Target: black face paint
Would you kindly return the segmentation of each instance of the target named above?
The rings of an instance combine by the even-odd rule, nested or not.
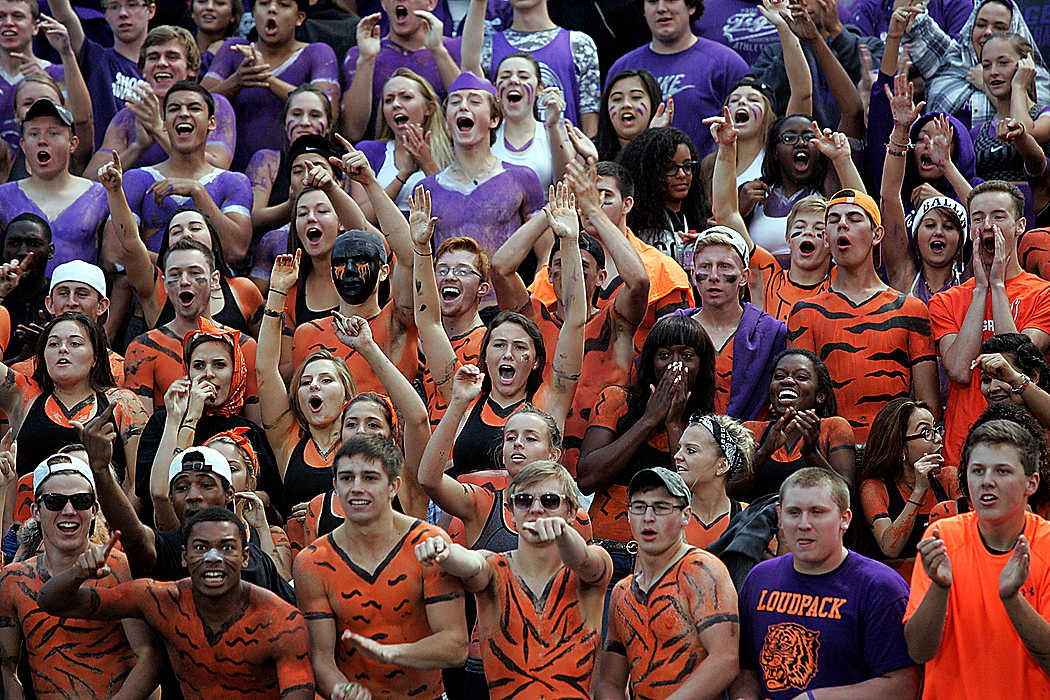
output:
[[[727,284],[734,284],[739,280],[739,275],[729,272],[725,272],[721,274],[723,278]]]
[[[375,236],[364,232],[350,231],[340,235],[335,242],[332,253],[332,275],[335,286],[342,299],[348,304],[357,305],[364,303],[375,290],[378,284],[378,276],[386,252]]]
[[[697,270],[695,273],[695,277],[697,281],[705,281],[710,277],[710,272]]]

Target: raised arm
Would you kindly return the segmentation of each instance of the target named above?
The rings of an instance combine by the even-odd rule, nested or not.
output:
[[[341,131],[350,141],[358,141],[365,137],[365,131],[369,122],[374,102],[373,97],[373,83],[376,60],[381,50],[381,43],[379,23],[382,17],[381,13],[374,13],[361,19],[356,29],[356,44],[358,52],[353,78],[342,98],[341,121]]]
[[[1041,211],[1050,201],[1050,182],[1047,177],[1048,163],[1047,155],[1043,148],[1022,123],[1011,118],[1006,118],[999,121],[996,127],[997,138],[1009,147],[1014,148],[1024,161],[1025,172],[1032,190],[1034,211]]]
[[[712,211],[718,223],[733,229],[742,235],[747,242],[750,250],[754,250],[755,245],[749,234],[748,229],[739,209],[739,200],[736,185],[736,146],[739,133],[735,127],[728,107],[723,107],[722,116],[705,118],[702,123],[709,124],[712,138],[718,146],[712,177]]]
[[[538,543],[555,542],[560,557],[567,567],[573,570],[584,585],[606,584],[612,572],[612,562],[607,552],[598,545],[588,545],[587,541],[561,517],[555,516],[524,523],[521,529],[533,533]]]
[[[904,69],[894,77],[894,90],[885,85],[885,93],[889,101],[894,124],[886,149],[881,186],[881,205],[886,244],[882,246],[890,286],[906,292],[909,284],[916,274],[915,264],[912,257],[905,222],[905,211],[901,196],[907,161],[910,156],[909,148],[911,127],[922,112],[925,102],[915,105],[913,101],[914,87],[907,79],[907,62]]]
[[[450,87],[461,72],[460,67],[455,61],[444,44],[443,23],[437,16],[430,12],[415,9],[414,14],[424,23],[424,45],[437,67],[446,91]]]
[[[463,25],[461,49],[461,66],[464,71],[468,71],[480,76],[485,74],[481,62],[484,41],[485,19],[487,0],[471,0]]]
[[[425,448],[419,467],[418,482],[433,502],[443,511],[454,517],[459,517],[468,528],[481,516],[465,485],[446,473],[446,469],[460,424],[467,411],[480,394],[484,375],[476,365],[469,364],[461,367],[456,371],[449,405]]]
[[[491,261],[492,282],[500,309],[516,311],[530,317],[535,316],[531,304],[531,297],[525,284],[517,271],[519,266],[533,249],[535,244],[547,230],[548,222],[544,213],[538,212],[520,226],[504,242],[493,255]]]
[[[575,207],[575,199],[564,182],[559,182],[544,208],[548,225],[561,240],[562,296],[565,313],[552,360],[551,386],[544,409],[558,422],[559,430],[563,428],[581,372],[584,352],[584,333],[589,303],[586,298],[581,255],[579,245],[579,219]]]
[[[93,110],[89,92],[77,59],[77,51],[73,46],[68,28],[57,20],[42,13],[39,18],[39,29],[44,32],[48,42],[59,55],[64,69],[64,86],[67,97],[67,104],[74,118],[76,133],[78,137],[78,145],[71,158],[70,171],[75,174],[82,173],[94,150],[94,127]]]
[[[776,28],[783,53],[783,60],[789,86],[789,99],[786,114],[799,114],[812,115],[813,81],[808,61],[805,56],[799,38],[791,29],[787,21],[792,15],[783,0],[764,0],[756,9]]]
[[[118,619],[131,616],[127,614],[129,610],[121,610],[119,614],[101,607],[97,590],[82,586],[86,581],[103,578],[110,574],[110,568],[106,563],[113,548],[122,534],[118,531],[113,531],[105,545],[89,545],[86,551],[80,554],[71,566],[53,575],[42,587],[37,598],[38,606],[52,615],[92,619]],[[128,598],[123,608],[132,607],[134,603]]]
[[[110,210],[110,220],[108,228],[119,242],[123,250],[123,261],[128,281],[141,303],[144,316],[148,324],[154,325],[159,317],[166,299],[156,297],[156,270],[148,250],[139,233],[139,228],[122,188],[123,169],[120,157],[116,151],[112,151],[110,160],[100,167],[97,174],[98,179],[105,189]]]
[[[146,577],[154,570],[157,559],[155,532],[141,522],[125,492],[121,488],[110,465],[116,432],[111,419],[116,405],[111,403],[106,409],[85,424],[72,423],[78,430],[80,441],[85,447],[89,458],[89,463],[95,482],[98,501],[102,512],[111,530],[123,533],[121,540],[124,551],[133,569]]]
[[[78,56],[85,39],[85,35],[80,21],[72,7],[70,0],[52,0],[49,4],[51,15],[67,29],[71,47]]]
[[[1034,85],[1036,77],[1036,66],[1034,60],[1029,56],[1018,60],[1011,86],[1012,90],[1011,95],[1010,116],[1022,124],[1038,143],[1045,145],[1050,138],[1050,117],[1039,115],[1033,120],[1030,114],[1030,110],[1033,104],[1028,92],[1030,87]]]
[[[432,217],[430,193],[419,186],[409,198],[409,223],[413,246],[414,307],[415,321],[425,360],[436,386],[444,401],[449,401],[452,393],[452,379],[456,368],[457,358],[441,320],[439,293],[434,268],[434,251],[432,241],[436,218]]]
[[[261,324],[256,353],[256,369],[258,389],[264,429],[268,440],[278,453],[278,469],[283,482],[288,461],[286,456],[291,450],[286,445],[288,434],[295,420],[290,407],[287,388],[279,370],[283,315],[288,291],[298,280],[301,251],[297,250],[294,256],[286,254],[278,255],[271,272],[270,286]]]
[[[420,518],[425,518],[429,499],[419,485],[417,476],[424,447],[430,438],[429,420],[426,408],[420,396],[401,372],[374,341],[368,322],[359,316],[348,318],[334,311],[335,331],[338,340],[365,359],[386,390],[393,404],[398,407],[404,423],[404,465],[402,471],[402,483],[398,495],[404,513]]]
[[[171,503],[168,473],[172,461],[177,453],[193,445],[197,423],[201,417],[206,399],[214,393],[214,388],[200,377],[192,381],[184,377],[173,382],[165,394],[164,400],[166,412],[164,428],[152,464],[150,478],[150,489],[154,512],[154,522],[159,529],[171,531],[178,529],[180,525]]]

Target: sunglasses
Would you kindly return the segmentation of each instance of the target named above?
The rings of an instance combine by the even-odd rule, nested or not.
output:
[[[547,493],[537,496],[530,493],[518,493],[513,496],[513,504],[516,509],[523,510],[527,510],[531,508],[536,498],[538,498],[542,507],[546,510],[551,511],[556,510],[562,505],[563,496],[553,493]]]
[[[63,510],[68,502],[72,504],[74,509],[80,511],[88,510],[95,504],[95,498],[94,494],[87,492],[68,495],[51,493],[42,494],[38,500],[43,503],[44,507],[48,510],[54,512],[59,512]]]

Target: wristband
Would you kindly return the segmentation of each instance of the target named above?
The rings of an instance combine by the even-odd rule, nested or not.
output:
[[[899,157],[905,157],[909,154],[907,150],[895,150],[889,143],[886,147],[886,151],[887,155]]]
[[[1023,374],[1021,375],[1023,378],[1021,384],[1015,388],[1011,388],[1011,392],[1015,394],[1021,394],[1027,386],[1031,383],[1031,378],[1027,375]]]
[[[406,180],[401,178],[400,175],[396,175],[395,178],[398,181],[403,185],[404,185],[408,184]]]
[[[271,288],[271,289],[268,290],[268,293],[275,293],[283,296],[287,296],[287,292],[285,292]]]
[[[918,507],[922,505],[922,501],[918,502],[913,501],[909,498],[906,503],[909,503]]]
[[[267,308],[264,308],[263,315],[268,317],[279,318],[283,316],[283,311],[278,311]]]
[[[418,249],[414,249],[415,254],[419,255],[422,257],[429,257],[433,255],[433,251],[421,251]]]

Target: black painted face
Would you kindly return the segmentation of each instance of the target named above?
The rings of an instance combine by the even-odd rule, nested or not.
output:
[[[332,275],[335,286],[342,299],[348,304],[357,305],[364,303],[377,288],[379,274],[385,252],[380,243],[372,236],[363,232],[345,232],[338,237],[332,250]]]

